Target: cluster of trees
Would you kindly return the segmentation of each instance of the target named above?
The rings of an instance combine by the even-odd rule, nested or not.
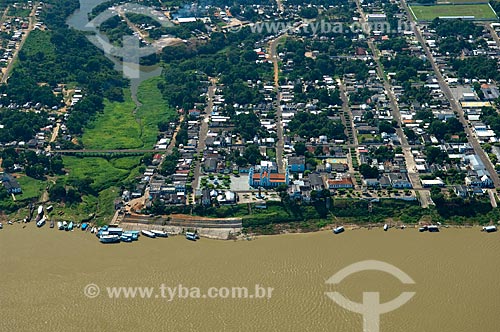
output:
[[[355,104],[359,104],[368,103],[368,100],[375,94],[366,87],[364,87],[359,89],[350,95],[350,101]]]
[[[174,147],[172,154],[165,156],[165,158],[163,162],[162,163],[160,170],[160,174],[164,175],[165,176],[171,175],[175,173],[180,155],[179,151],[175,148]]]
[[[456,36],[449,36],[443,38],[438,41],[438,45],[440,52],[444,54],[448,53],[452,55],[456,56],[461,54],[462,50],[466,49],[470,49],[473,47],[468,42],[461,38],[457,38]]]
[[[64,0],[60,1],[50,0],[46,10],[43,14],[43,20],[50,29],[46,31],[35,30],[31,33],[26,44],[19,56],[19,65],[15,67],[7,85],[3,88],[9,99],[18,103],[39,102],[48,106],[58,105],[61,101],[52,93],[52,89],[61,83],[75,82],[86,91],[86,95],[71,114],[68,120],[68,126],[73,133],[81,133],[83,129],[96,113],[103,110],[102,98],[106,98],[119,101],[124,99],[122,89],[128,82],[114,68],[113,63],[92,45],[83,33],[67,27],[65,20],[79,5],[78,0]]]
[[[318,15],[318,11],[317,7],[312,6],[310,7],[304,7],[299,11],[299,15],[304,18],[308,19],[312,19],[317,17]]]
[[[381,162],[393,160],[395,156],[395,152],[393,149],[383,145],[376,148],[371,151],[371,156]]]
[[[436,205],[436,209],[440,216],[447,218],[458,216],[469,217],[475,217],[479,215],[484,215],[492,210],[489,200],[479,200],[474,197],[466,199],[456,196],[451,190],[446,197],[445,195],[439,187],[433,187],[431,190],[431,198]]]
[[[450,161],[447,153],[441,150],[440,148],[432,146],[429,146],[425,148],[424,153],[426,157],[426,161],[430,164],[437,164],[442,165]]]
[[[371,166],[367,164],[361,164],[359,167],[359,171],[363,176],[365,179],[370,178],[378,178],[379,174],[377,167]]]
[[[455,71],[457,71],[457,75],[461,78],[466,78],[489,79],[493,79],[497,80],[500,79],[499,69],[498,64],[496,59],[493,59],[486,56],[476,56],[472,57],[469,57],[462,60],[458,59],[452,61],[452,66]]]
[[[253,113],[249,112],[248,114],[244,113],[238,114],[240,115],[235,116],[234,120],[235,128],[235,132],[240,134],[245,140],[252,140],[255,136],[259,136],[262,132],[259,118]]]
[[[21,141],[27,141],[34,137],[37,131],[48,124],[46,112],[37,113],[33,112],[20,112],[16,110],[6,110],[8,109],[0,111],[0,123],[4,126],[0,131],[0,142],[4,143],[11,142],[16,140]]]
[[[304,103],[313,100],[317,100],[318,102],[317,106],[320,108],[325,108],[331,105],[341,105],[342,103],[340,96],[339,90],[330,90],[325,87],[320,87],[308,86],[305,92],[301,84],[296,84],[294,90],[294,102],[300,103]]]
[[[330,120],[325,113],[313,114],[306,112],[298,112],[290,122],[288,128],[292,134],[297,134],[301,137],[307,138],[318,137],[321,135],[326,135],[330,139],[345,139],[344,127],[341,122]]]
[[[341,58],[331,58],[339,54],[352,54],[353,50],[352,41],[343,36],[334,38],[333,44],[327,43],[312,42],[308,40],[287,39],[284,45],[280,47],[280,51],[287,53],[283,61],[293,60],[293,70],[287,73],[289,80],[294,80],[302,78],[306,81],[322,80],[324,74],[332,76],[336,75],[340,76],[350,73],[355,73],[358,80],[363,80],[367,78],[369,69],[364,61],[358,60],[348,60]],[[314,59],[304,56],[306,51],[311,51],[316,50],[321,53]]]
[[[481,121],[490,126],[493,131],[498,135],[500,135],[500,118],[497,112],[494,108],[488,107],[483,107],[481,113]]]
[[[63,159],[59,156],[53,156],[49,157],[43,154],[38,154],[30,150],[23,150],[19,152],[12,148],[7,148],[2,151],[0,155],[2,158],[2,168],[8,171],[13,170],[15,164],[19,165],[25,168],[26,175],[38,179],[45,179],[45,175],[59,175],[64,174],[63,166]]]
[[[120,16],[114,16],[102,23],[99,28],[100,31],[105,33],[108,38],[109,38],[110,42],[119,46],[123,46],[123,43],[122,43],[124,36],[130,36],[134,33],[130,28],[127,23],[122,20]]]
[[[441,37],[458,36],[467,37],[472,36],[476,38],[481,36],[483,28],[479,25],[475,25],[472,21],[460,20],[451,20],[435,18],[429,26],[430,29],[434,29],[437,35]]]
[[[98,112],[102,111],[104,107],[103,102],[103,97],[96,95],[90,95],[82,100],[74,106],[74,108],[71,114],[68,118],[66,125],[70,131],[75,134],[82,134],[86,124],[90,122],[95,116]]]
[[[428,104],[432,102],[432,98],[430,94],[430,89],[424,86],[416,87],[411,86],[411,82],[406,81],[402,83],[403,88],[405,92],[400,98],[402,103],[410,103],[416,101],[421,104],[428,103]],[[419,79],[423,81],[427,78],[423,76]]]
[[[58,182],[49,189],[49,199],[54,202],[63,202],[70,205],[72,204],[81,202],[81,194],[75,188],[71,187],[65,187],[62,183]]]
[[[253,81],[271,79],[272,75],[272,68],[270,64],[256,65],[257,54],[253,51],[253,45],[264,35],[252,32],[247,26],[237,33],[224,34],[216,32],[212,34],[209,42],[193,42],[173,47],[165,47],[160,58],[169,64],[165,66],[163,75],[164,81],[158,85],[166,100],[174,107],[190,108],[195,103],[204,101],[204,96],[200,96],[206,86],[199,81],[206,80],[206,76],[219,77],[219,82],[225,86],[225,95],[229,104],[234,103],[258,103],[263,101],[263,96],[254,88],[249,87],[246,83],[249,79]]]
[[[421,59],[416,57],[405,55],[400,54],[395,57],[391,58],[382,58],[381,61],[385,69],[390,72],[392,71],[396,73],[395,79],[400,82],[405,82],[411,79],[418,79],[418,71],[424,70],[428,69],[428,64]]]
[[[429,127],[429,133],[433,135],[440,140],[444,139],[449,140],[451,135],[458,135],[463,138],[465,135],[463,126],[457,118],[451,118],[444,122],[436,119],[432,121]]]
[[[231,83],[223,89],[223,93],[227,103],[232,104],[238,103],[239,104],[257,104],[264,101],[264,96],[257,88],[253,88],[241,80],[236,81]]]
[[[204,98],[200,96],[202,87],[204,86],[200,81],[200,75],[191,70],[183,70],[177,66],[170,64],[165,66],[163,73],[163,80],[157,84],[164,98],[171,106],[176,108],[179,107],[186,110],[193,108],[195,103],[204,102]]]
[[[398,53],[402,51],[408,47],[408,44],[405,37],[396,37],[395,38],[391,38],[386,40],[384,40],[378,45],[379,49],[384,50],[392,50],[398,52]]]

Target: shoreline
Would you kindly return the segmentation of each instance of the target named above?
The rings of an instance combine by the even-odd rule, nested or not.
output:
[[[377,229],[382,230],[385,224],[389,226],[388,231],[393,230],[418,230],[420,227],[433,225],[425,221],[414,224],[406,224],[399,222],[389,223],[358,224],[360,223],[333,223],[318,229],[311,230],[284,228],[274,233],[267,234],[254,232],[247,233],[243,233],[243,228],[220,227],[220,228],[211,227],[207,228],[203,227],[185,227],[174,225],[162,225],[126,222],[121,222],[116,226],[126,230],[159,230],[167,232],[169,236],[184,236],[187,231],[195,231],[201,238],[214,240],[233,241],[248,241],[255,240],[261,237],[276,237],[281,235],[300,234],[308,234],[324,232],[332,232],[334,228],[340,226],[344,227],[345,231],[368,230]],[[475,223],[467,224],[441,224],[435,225],[440,229],[472,229],[476,228],[479,232],[483,226],[495,226],[500,225],[500,220],[496,224],[491,222],[487,225]],[[22,225],[22,228],[26,228],[29,224],[33,224],[35,228],[37,223],[31,222],[27,222],[15,221],[11,224],[3,223],[3,227],[0,232],[4,232],[16,224]],[[80,232],[89,233],[93,227],[99,227],[95,224],[89,223],[87,230]],[[54,231],[64,231],[59,229],[54,226]],[[76,227],[71,231],[82,230]],[[47,223],[44,227],[49,227]],[[285,226],[277,224],[275,226]]]

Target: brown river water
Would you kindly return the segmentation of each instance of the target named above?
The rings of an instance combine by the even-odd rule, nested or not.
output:
[[[337,291],[353,301],[362,302],[364,291],[380,292],[380,302],[388,302],[405,291],[415,292],[414,297],[399,309],[382,315],[380,321],[380,331],[431,332],[496,332],[500,331],[500,232],[487,234],[477,229],[444,229],[439,233],[420,233],[415,229],[384,231],[380,229],[347,231],[340,235],[324,232],[260,237],[251,241],[222,241],[203,239],[194,243],[179,237],[149,239],[141,236],[138,242],[103,245],[95,236],[81,231],[65,232],[45,227],[39,229],[33,224],[6,225],[0,232],[0,331],[344,331],[363,331],[362,316],[342,308],[326,296],[324,292]],[[110,299],[105,287],[158,287],[162,284],[168,286],[199,287],[203,293],[210,287],[247,287],[253,292],[256,284],[274,289],[270,298],[175,298],[171,299],[161,297],[126,299]],[[363,260],[380,260],[398,267],[414,280],[415,284],[403,284],[395,277],[380,271],[359,272],[346,278],[338,285],[325,284],[326,280],[346,266]],[[101,294],[95,298],[87,298],[84,293],[85,286],[92,283],[101,288]]]

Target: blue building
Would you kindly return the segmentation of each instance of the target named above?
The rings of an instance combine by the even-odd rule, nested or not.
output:
[[[288,168],[290,171],[291,172],[304,172],[305,170],[305,157],[303,156],[297,156],[293,157],[289,157],[288,160]]]

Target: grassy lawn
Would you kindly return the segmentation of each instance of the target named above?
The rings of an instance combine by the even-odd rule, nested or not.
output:
[[[166,121],[173,120],[176,115],[175,111],[170,108],[164,100],[157,86],[161,78],[154,78],[145,81],[139,86],[138,95],[138,99],[142,105],[137,110],[136,114],[134,114],[135,105],[131,98],[130,89],[124,91],[125,98],[124,102],[111,102],[106,100],[104,110],[89,127],[84,133],[82,138],[85,148],[90,149],[139,149],[144,148],[149,149],[153,148],[157,138],[158,130],[157,124],[161,121]]]
[[[46,187],[49,182],[34,179],[23,175],[17,179],[20,185],[22,190],[22,194],[16,196],[16,200],[19,201],[35,198],[38,199]]]
[[[29,8],[24,9],[20,7],[18,7],[10,6],[7,14],[8,16],[21,17],[28,17],[31,11]]]
[[[101,191],[114,186],[118,186],[124,182],[127,182],[140,174],[138,171],[141,157],[127,157],[112,159],[109,162],[106,158],[92,157],[81,158],[68,156],[63,158],[65,167],[69,172],[68,179],[80,179],[91,178],[95,181],[92,186],[95,190]]]
[[[488,4],[477,4],[467,5],[463,4],[461,5],[445,5],[423,6],[410,6],[413,13],[417,20],[421,20],[430,21],[437,17],[444,16],[473,16],[477,19],[496,20],[497,16]]]
[[[138,90],[138,101],[142,104],[138,109],[136,115],[140,120],[142,130],[142,134],[141,138],[146,147],[152,148],[155,143],[156,143],[158,131],[158,123],[162,121],[171,121],[175,119],[177,115],[175,110],[170,107],[164,99],[160,91],[157,86],[161,79],[160,77],[155,77],[141,83]]]

